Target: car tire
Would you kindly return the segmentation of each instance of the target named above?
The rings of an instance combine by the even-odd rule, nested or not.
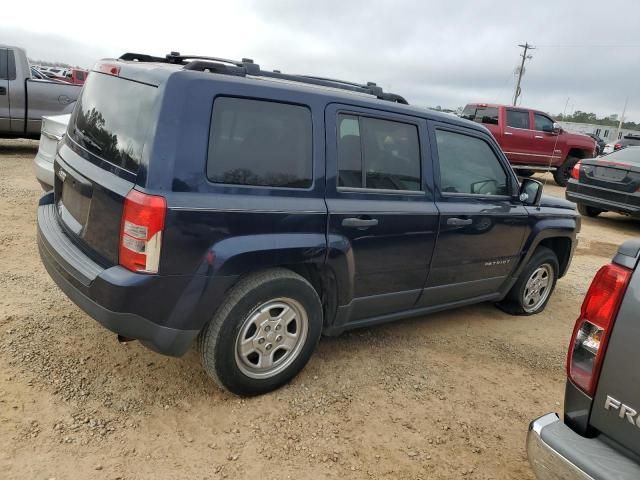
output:
[[[250,396],[261,394],[274,390],[288,382],[300,372],[307,363],[317,344],[321,335],[323,315],[322,304],[314,287],[303,277],[289,270],[277,268],[258,273],[243,279],[230,290],[225,301],[199,335],[198,344],[203,366],[207,374],[220,386],[237,395]]]
[[[553,172],[553,176],[555,181],[559,186],[566,187],[566,186],[571,175],[571,172],[576,163],[581,159],[569,156],[562,165],[561,165]]]
[[[528,178],[534,175],[535,172],[533,170],[521,169],[517,169],[516,172],[519,177]]]
[[[513,315],[533,315],[543,311],[552,295],[558,277],[559,267],[557,256],[551,249],[542,246],[537,248],[533,255],[521,273],[518,279],[503,301],[497,304],[502,310]]]
[[[578,202],[577,207],[578,211],[582,216],[591,217],[597,217],[599,214],[604,212],[604,210],[589,206],[586,205]]]

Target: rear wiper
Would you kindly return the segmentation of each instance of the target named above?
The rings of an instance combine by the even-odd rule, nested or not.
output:
[[[83,142],[89,145],[99,152],[103,152],[103,149],[92,136],[78,129],[77,126],[74,126],[74,131],[81,137]]]

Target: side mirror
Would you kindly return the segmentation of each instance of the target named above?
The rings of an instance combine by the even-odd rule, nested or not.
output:
[[[520,187],[519,194],[519,199],[523,204],[531,206],[538,206],[540,203],[543,191],[543,184],[536,180],[528,178],[524,178],[522,182]]]
[[[547,124],[543,125],[542,130],[543,132],[557,135],[561,133],[562,129],[560,125],[556,122],[555,121],[551,127]]]

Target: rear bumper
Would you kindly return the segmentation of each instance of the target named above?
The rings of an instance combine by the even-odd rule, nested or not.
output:
[[[530,464],[537,480],[630,480],[640,478],[640,466],[611,447],[610,444],[598,438],[586,438],[577,434],[562,422],[555,413],[550,413],[531,422],[527,438],[527,453]]]
[[[106,328],[120,335],[139,340],[147,347],[160,353],[173,356],[179,356],[187,352],[200,329],[182,329],[160,324],[153,320],[153,307],[157,304],[164,291],[171,290],[171,276],[164,282],[159,281],[160,277],[133,273],[119,266],[104,268],[90,258],[68,238],[55,218],[55,207],[52,202],[53,193],[44,196],[38,208],[38,246],[42,262],[50,276],[66,295],[84,311]],[[135,311],[141,300],[149,305],[149,317],[137,312],[127,311],[126,305],[131,305]],[[135,297],[135,302],[126,297]],[[179,299],[181,289],[177,294]]]
[[[573,202],[583,204],[592,207],[607,211],[620,212],[635,216],[640,216],[640,208],[633,205],[627,204],[583,194],[572,191],[568,188],[565,194],[567,199]]]

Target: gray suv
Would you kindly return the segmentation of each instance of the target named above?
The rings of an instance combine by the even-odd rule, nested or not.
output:
[[[538,479],[640,480],[640,371],[636,368],[640,353],[637,344],[640,339],[640,324],[637,319],[640,308],[640,272],[637,268],[640,252],[640,240],[631,240],[622,245],[611,263],[601,268],[595,277],[585,299],[573,332],[567,362],[567,378],[563,421],[553,412],[531,422],[527,439],[527,451],[530,464]]]

